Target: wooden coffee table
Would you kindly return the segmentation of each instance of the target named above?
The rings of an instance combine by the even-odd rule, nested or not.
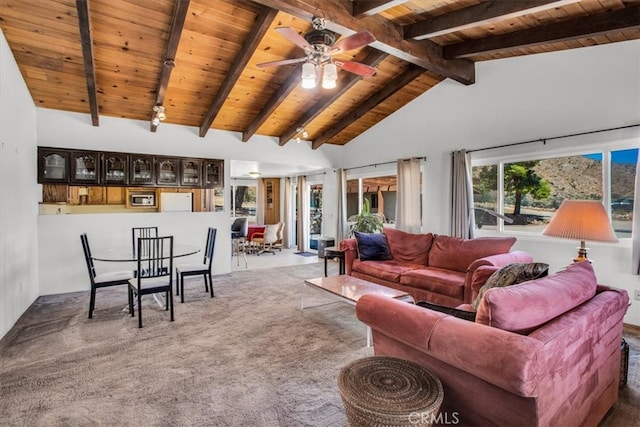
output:
[[[337,276],[323,277],[305,280],[302,285],[301,296],[301,309],[310,308],[333,303],[334,301],[309,307],[305,307],[304,302],[304,293],[306,287],[323,291],[328,293],[350,304],[355,306],[360,297],[367,294],[374,294],[381,295],[411,303],[415,302],[412,296],[406,292],[383,286],[361,279],[346,275],[339,275]],[[371,345],[371,330],[367,326],[367,346]]]

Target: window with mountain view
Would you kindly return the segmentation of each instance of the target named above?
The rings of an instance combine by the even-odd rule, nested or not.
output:
[[[477,226],[496,229],[498,225],[496,217],[491,215],[491,211],[499,212],[510,218],[514,222],[504,224],[505,230],[516,231],[541,232],[564,199],[605,200],[604,190],[611,200],[611,211],[612,223],[618,237],[630,237],[634,197],[636,166],[638,154],[638,149],[610,151],[610,164],[605,166],[603,153],[596,153],[536,160],[506,163],[498,165],[473,166],[474,207]],[[611,176],[609,188],[604,188],[604,171],[609,171]],[[498,188],[502,189],[502,201],[498,196]]]

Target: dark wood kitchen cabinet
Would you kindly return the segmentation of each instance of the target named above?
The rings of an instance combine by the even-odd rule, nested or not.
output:
[[[203,166],[203,161],[200,159],[181,159],[181,178],[180,185],[187,187],[201,187],[202,183]]]
[[[69,181],[70,170],[69,163],[69,151],[64,149],[60,149],[38,148],[38,183],[68,183]]]
[[[156,184],[159,186],[178,186],[180,183],[180,160],[177,158],[172,158],[156,157]]]
[[[103,153],[102,158],[102,183],[112,185],[125,185],[129,184],[129,155],[122,153]]]
[[[155,185],[155,172],[154,157],[147,155],[130,155],[130,185]]]
[[[203,186],[207,188],[217,188],[223,186],[223,168],[224,160],[204,160],[204,181]]]
[[[100,178],[100,156],[99,152],[72,151],[70,154],[70,168],[71,172],[70,177],[70,182],[73,184],[98,185]]]

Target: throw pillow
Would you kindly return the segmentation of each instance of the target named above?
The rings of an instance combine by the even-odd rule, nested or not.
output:
[[[429,309],[440,312],[469,321],[475,322],[476,311],[470,311],[462,310],[454,308],[430,303],[426,301],[417,301],[416,305]]]
[[[387,240],[385,234],[379,233],[364,233],[355,231],[354,234],[357,244],[357,250],[360,261],[375,260],[388,260],[392,259]]]
[[[545,263],[535,263],[516,263],[510,264],[494,272],[480,289],[478,295],[472,304],[474,309],[477,310],[481,300],[487,290],[496,287],[504,287],[519,283],[544,277],[548,274],[549,265]]]

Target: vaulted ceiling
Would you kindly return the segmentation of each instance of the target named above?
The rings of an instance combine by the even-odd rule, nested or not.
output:
[[[100,126],[100,115],[150,121],[150,132],[162,132],[162,125],[152,124],[153,106],[163,105],[167,123],[196,127],[203,138],[211,128],[240,132],[244,142],[258,134],[276,137],[282,146],[299,135],[298,128],[305,128],[314,149],[325,143],[343,145],[448,77],[468,86],[475,83],[475,62],[623,41],[640,38],[640,0],[498,0],[494,1],[462,0],[35,0],[0,0],[0,25],[14,55],[36,106],[89,114],[88,124]],[[327,28],[343,38],[366,29],[377,38],[371,45],[339,54],[335,59],[362,62],[377,68],[374,76],[362,77],[340,69],[336,89],[305,89],[300,86],[301,63],[262,68],[256,64],[304,56],[304,52],[274,29],[287,26],[303,36],[312,30],[311,20],[316,16],[325,17]]]

